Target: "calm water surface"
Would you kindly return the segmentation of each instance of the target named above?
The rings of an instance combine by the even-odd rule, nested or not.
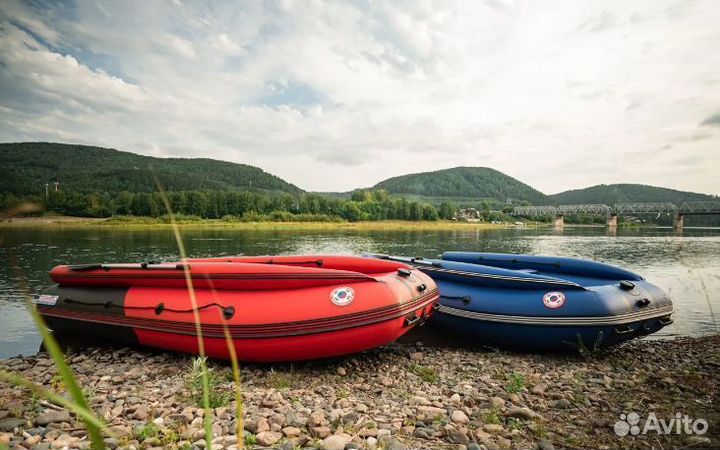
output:
[[[616,235],[609,235],[604,228],[568,228],[562,234],[551,230],[519,229],[472,231],[351,231],[333,232],[243,231],[220,229],[186,230],[182,232],[189,255],[194,257],[237,254],[322,253],[351,253],[376,252],[403,255],[433,257],[446,250],[483,251],[554,255],[587,258],[618,265],[638,272],[670,293],[676,306],[675,323],[653,336],[663,338],[720,332],[720,229],[686,229],[681,236],[668,229],[619,230]],[[0,358],[23,354],[33,354],[39,349],[40,339],[24,306],[22,292],[37,294],[51,284],[47,271],[55,265],[69,263],[116,262],[159,260],[175,260],[179,258],[171,230],[131,230],[97,229],[90,230],[0,229]]]

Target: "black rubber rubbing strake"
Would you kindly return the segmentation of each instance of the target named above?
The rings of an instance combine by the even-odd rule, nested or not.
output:
[[[56,305],[65,309],[69,309],[81,312],[96,312],[100,310],[111,310],[113,315],[124,317],[125,297],[130,288],[104,287],[87,288],[54,286],[45,293],[59,296]],[[97,338],[110,340],[133,345],[138,343],[137,337],[132,328],[107,324],[101,324],[86,322],[80,323],[76,320],[42,315],[53,333],[62,336],[78,336],[75,340],[79,343],[94,344]],[[39,313],[43,315],[43,310],[52,311],[54,306],[37,305]]]

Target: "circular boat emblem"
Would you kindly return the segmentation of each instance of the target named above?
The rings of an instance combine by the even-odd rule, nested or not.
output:
[[[333,290],[330,295],[332,303],[339,306],[345,306],[349,304],[353,301],[354,297],[354,290],[349,287],[341,287]]]
[[[545,294],[543,298],[543,302],[545,306],[551,309],[556,309],[562,307],[565,303],[565,295],[560,292],[550,292]]]

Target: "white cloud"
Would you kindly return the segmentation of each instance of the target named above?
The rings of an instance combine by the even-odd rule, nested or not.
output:
[[[308,190],[341,190],[370,185],[392,175],[463,165],[492,166],[547,192],[613,182],[640,182],[720,194],[713,168],[719,167],[720,128],[701,124],[720,111],[720,56],[715,47],[720,38],[720,2],[701,2],[626,2],[531,4],[512,5],[458,1],[351,4],[342,2],[214,3],[98,3],[80,0],[71,10],[65,3],[41,9],[10,1],[0,6],[0,140],[57,140],[95,144],[155,155],[210,157],[257,165]]]

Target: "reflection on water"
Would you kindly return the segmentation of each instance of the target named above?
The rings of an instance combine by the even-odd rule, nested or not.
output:
[[[373,252],[415,256],[434,257],[446,250],[483,251],[555,255],[588,258],[622,266],[638,272],[670,293],[675,304],[675,324],[663,330],[658,337],[720,332],[720,229],[687,229],[680,236],[671,229],[620,229],[613,235],[602,228],[567,228],[563,231],[524,229],[467,231],[351,231],[325,232],[267,231],[240,231],[223,229],[187,230],[182,231],[189,256],[245,255],[292,253],[356,253]],[[24,307],[17,273],[21,274],[33,295],[51,283],[46,272],[56,264],[76,263],[163,260],[175,260],[179,258],[171,230],[116,230],[112,229],[82,230],[0,229],[0,358],[21,354],[33,354],[39,346],[39,338]],[[12,269],[13,265],[19,266],[19,273]]]

